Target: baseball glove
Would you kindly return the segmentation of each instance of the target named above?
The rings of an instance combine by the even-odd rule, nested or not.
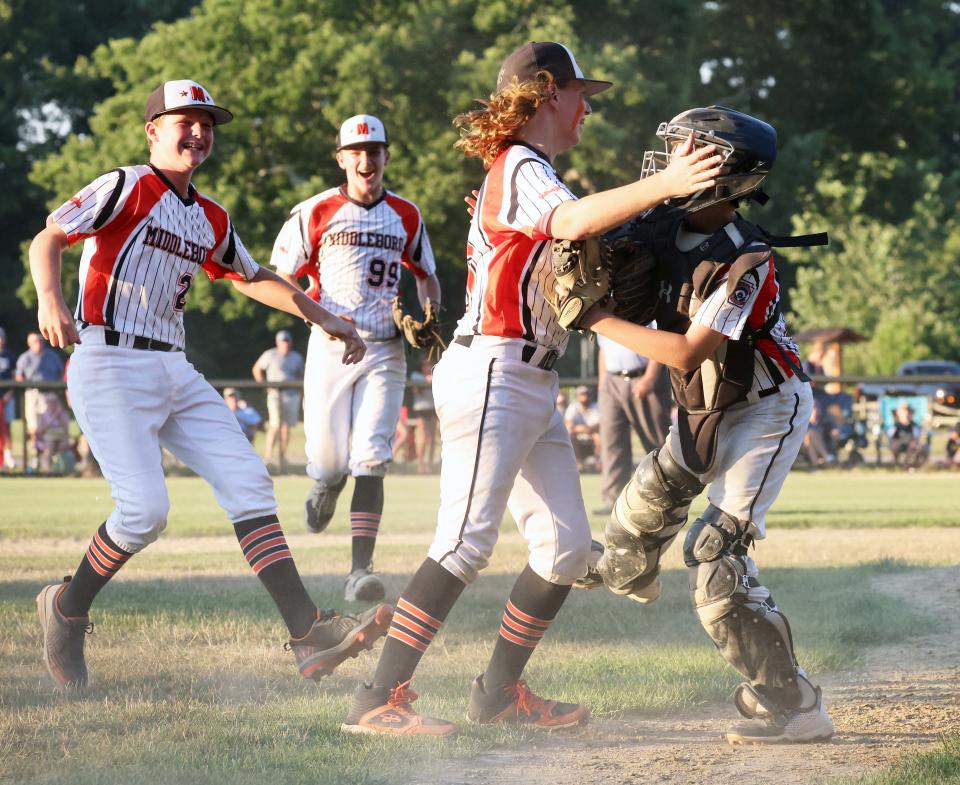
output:
[[[634,229],[638,224],[631,222],[609,232],[602,237],[606,263],[610,271],[611,287],[614,304],[613,312],[616,316],[637,324],[646,324],[653,320],[659,297],[659,276],[656,261],[648,245],[638,237]]]
[[[438,319],[435,312],[435,306],[430,298],[426,299],[423,306],[424,316],[422,320],[417,320],[404,310],[401,299],[398,295],[392,302],[392,313],[394,322],[408,344],[417,349],[439,350],[445,348],[440,331]]]
[[[603,255],[599,238],[592,237],[577,241],[554,239],[552,246],[552,266],[557,285],[557,298],[551,303],[557,315],[559,324],[567,330],[583,330],[582,319],[594,305],[604,303],[609,298],[611,289],[610,273]]]

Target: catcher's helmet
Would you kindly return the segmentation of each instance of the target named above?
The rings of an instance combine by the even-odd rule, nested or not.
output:
[[[716,203],[749,196],[762,204],[767,198],[759,188],[772,167],[777,155],[777,131],[766,122],[724,106],[713,105],[708,107],[689,109],[658,127],[657,136],[665,141],[665,152],[646,151],[644,155],[642,177],[651,175],[664,168],[669,163],[673,148],[684,141],[693,131],[695,146],[715,145],[724,158],[720,174],[716,179],[716,185],[688,196],[669,200],[670,204],[691,213]]]

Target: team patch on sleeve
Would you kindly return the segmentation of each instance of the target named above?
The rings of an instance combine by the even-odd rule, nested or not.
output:
[[[757,287],[757,283],[750,275],[746,275],[741,278],[733,292],[728,297],[727,302],[731,305],[738,308],[743,308],[750,299]]]

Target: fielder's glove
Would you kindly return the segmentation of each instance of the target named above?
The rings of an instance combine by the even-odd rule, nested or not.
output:
[[[445,348],[440,331],[439,321],[435,313],[436,309],[431,299],[427,297],[423,306],[424,316],[423,320],[417,320],[403,309],[402,299],[398,296],[392,300],[392,313],[395,324],[407,343],[418,349],[439,350]]]
[[[592,237],[577,241],[556,239],[552,243],[552,266],[557,285],[557,298],[551,303],[557,315],[559,324],[567,330],[583,330],[582,320],[593,305],[604,303],[609,298],[611,290],[610,273],[602,254],[600,238]]]
[[[659,297],[660,279],[656,261],[648,245],[638,237],[634,230],[637,224],[630,222],[604,235],[603,242],[606,263],[610,270],[612,296],[614,303],[613,311],[616,316],[637,324],[646,324],[653,320]]]

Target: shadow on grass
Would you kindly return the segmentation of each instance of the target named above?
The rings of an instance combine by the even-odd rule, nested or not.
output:
[[[855,566],[806,568],[778,568],[761,571],[761,578],[789,619],[799,646],[806,640],[860,646],[893,641],[929,628],[933,622],[910,613],[894,598],[876,591],[868,584],[873,576],[907,571],[907,565],[896,560],[884,560]],[[107,586],[97,598],[92,615],[105,621],[116,615],[146,619],[160,612],[173,623],[188,623],[209,617],[242,619],[252,623],[275,626],[280,619],[270,598],[253,575],[221,576],[187,576],[180,578],[118,581]],[[549,641],[587,644],[620,640],[638,643],[685,644],[704,637],[689,602],[686,570],[676,569],[663,572],[664,595],[654,604],[641,606],[600,589],[589,591],[573,590],[549,633]],[[444,626],[445,634],[496,635],[505,601],[513,581],[502,576],[484,576],[464,592]],[[356,612],[367,606],[361,603],[343,603],[341,575],[315,574],[304,579],[309,592],[320,607]],[[43,584],[32,581],[0,581],[0,607],[8,611],[33,613],[33,599]],[[388,592],[387,601],[394,601],[409,579],[405,574],[382,573]]]

